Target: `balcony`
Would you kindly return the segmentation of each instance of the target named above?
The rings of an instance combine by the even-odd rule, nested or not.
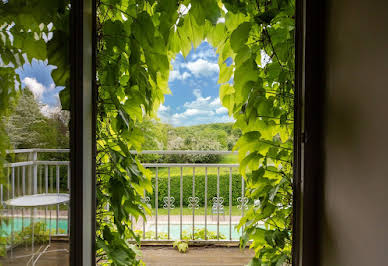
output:
[[[151,213],[137,220],[131,217],[133,230],[138,233],[141,239],[145,261],[158,256],[159,251],[161,261],[175,256],[174,261],[180,261],[178,251],[171,251],[172,243],[177,240],[184,240],[189,242],[190,247],[197,246],[192,251],[192,255],[200,251],[205,246],[217,246],[216,252],[223,253],[225,247],[238,247],[240,233],[235,227],[249,205],[254,204],[245,197],[245,187],[244,180],[238,172],[238,164],[202,163],[179,163],[171,162],[172,158],[178,158],[184,156],[207,155],[230,156],[235,153],[228,151],[143,151],[139,157],[145,161],[142,165],[151,171],[152,179],[153,193],[148,195],[145,191],[142,201],[149,206]],[[10,207],[6,204],[8,200],[27,195],[37,195],[51,193],[57,194],[70,193],[70,165],[68,159],[69,149],[30,149],[8,151],[11,162],[4,165],[9,177],[0,186],[0,198],[3,208],[3,217],[10,218],[8,225],[3,224],[2,229],[8,237],[7,249],[11,258],[26,252],[18,250],[20,236],[28,228],[36,228],[36,224],[44,224],[50,233],[53,242],[66,241],[58,246],[66,250],[69,231],[69,208],[68,203],[51,205],[47,207],[27,208]],[[220,265],[224,264],[230,254],[230,259],[240,261],[244,258],[249,262],[250,253],[242,253],[235,249],[228,249],[223,260]],[[216,265],[217,261],[212,261],[212,256],[208,256],[209,265]],[[135,242],[132,238],[128,242]],[[153,265],[151,260],[148,265]],[[164,250],[160,252],[163,246]]]

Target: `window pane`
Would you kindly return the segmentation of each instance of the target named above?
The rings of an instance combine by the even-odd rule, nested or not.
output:
[[[70,1],[35,1],[18,0],[14,1],[0,1],[0,165],[0,257],[0,264],[13,265],[23,265],[34,262],[50,265],[69,265],[69,208],[70,186],[69,137],[69,104],[67,95],[70,73],[68,55]]]

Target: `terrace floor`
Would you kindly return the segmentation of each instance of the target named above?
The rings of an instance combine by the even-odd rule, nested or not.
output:
[[[189,247],[188,252],[186,253],[180,253],[171,247],[143,247],[142,250],[143,256],[142,258],[147,266],[182,266],[180,265],[191,266],[239,266],[246,265],[254,255],[254,251],[246,249],[241,251],[238,247]]]
[[[41,256],[36,265],[39,266],[64,266],[69,265],[69,252],[63,251],[58,252],[50,252],[45,254]],[[11,259],[9,256],[8,258],[4,258],[0,259],[0,265],[24,266],[26,265],[30,257],[18,258]],[[65,242],[52,242],[50,247],[47,251],[51,251],[59,249],[69,249],[69,244]],[[19,248],[13,249],[13,253],[14,257],[26,255],[31,253],[31,246],[27,249],[23,247]]]
[[[254,255],[254,251],[246,249],[241,251],[238,247],[189,247],[188,252],[183,254],[179,252],[171,247],[161,246],[142,246],[142,260],[145,262],[146,266],[179,266],[183,265],[188,266],[239,266],[246,265]],[[59,265],[64,266],[68,265],[69,257],[69,253],[61,251],[44,254],[37,263],[38,266],[54,266]],[[0,259],[0,265],[25,266],[29,258],[11,259],[10,258]],[[68,248],[68,244],[64,242],[53,242],[49,250]],[[14,256],[29,254],[31,251],[24,248],[18,248],[14,250]]]

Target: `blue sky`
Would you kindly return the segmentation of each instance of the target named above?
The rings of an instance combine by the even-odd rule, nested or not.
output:
[[[172,95],[166,95],[164,104],[159,107],[158,116],[162,122],[168,123],[177,126],[183,126],[219,122],[229,122],[234,121],[228,115],[226,108],[222,107],[219,98],[219,84],[217,83],[219,71],[217,62],[218,58],[213,47],[205,41],[197,49],[190,52],[186,59],[181,54],[177,54],[176,59],[172,62],[173,68],[170,72],[169,85]],[[63,87],[56,87],[51,77],[51,71],[55,68],[42,61],[33,60],[31,64],[25,64],[22,69],[18,69],[23,86],[28,86],[42,106],[42,113],[47,114],[58,109],[59,103],[58,93]]]
[[[218,60],[218,56],[215,52],[215,49],[205,41],[195,50],[193,48],[185,60],[182,54],[178,54],[172,64],[174,69],[170,71],[169,81],[169,85],[172,95],[166,95],[164,104],[159,108],[158,115],[162,122],[168,123],[177,126],[183,126],[220,122],[229,122],[234,121],[228,115],[227,109],[221,106],[219,95],[219,89],[220,85],[217,82],[219,73]]]
[[[63,89],[63,87],[56,87],[51,76],[51,71],[56,67],[48,65],[47,61],[40,61],[33,59],[31,64],[24,64],[23,68],[20,68],[15,71],[19,74],[21,82],[23,87],[28,86],[33,93],[36,99],[41,105],[41,110],[44,115],[47,115],[59,109],[60,104],[58,95],[59,91]]]

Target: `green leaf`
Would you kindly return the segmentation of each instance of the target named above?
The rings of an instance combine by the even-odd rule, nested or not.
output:
[[[194,47],[198,47],[201,42],[203,41],[204,37],[204,29],[199,26],[196,21],[194,17],[189,13],[184,19],[184,21],[183,26],[179,29],[178,30],[180,35],[182,36],[186,36],[191,42]]]
[[[247,60],[238,67],[237,66],[234,72],[234,84],[235,88],[241,91],[243,90],[246,83],[250,81],[254,82],[258,80],[259,78],[259,72],[256,65],[252,59],[248,59],[250,60]],[[245,97],[248,95],[243,95],[241,96]]]
[[[70,91],[69,87],[67,87],[65,88],[59,92],[59,94],[62,110],[70,110],[71,106],[70,108],[71,101],[70,103]]]
[[[255,257],[251,259],[251,261],[246,265],[249,266],[260,266],[262,265],[261,260],[261,259]]]
[[[244,22],[235,29],[237,30],[234,30],[231,36],[231,41],[230,39],[232,49],[237,53],[240,49],[247,41],[249,37],[249,33],[251,29],[252,25],[250,22]]]
[[[207,19],[209,21],[214,25],[216,25],[217,21],[221,14],[220,9],[216,0],[202,0],[200,1],[192,1],[190,10],[190,14],[192,14],[196,19],[199,25],[203,25]]]
[[[176,240],[178,241],[174,241],[173,246],[175,248],[177,248],[180,253],[186,253],[188,249],[189,245],[188,247],[188,242],[184,240]]]
[[[226,29],[225,24],[223,23],[217,23],[215,27],[211,27],[207,35],[207,39],[210,44],[214,47],[217,47],[225,41]]]
[[[64,32],[60,31],[56,31],[51,40],[47,44],[47,49],[48,63],[51,65],[56,66],[56,69],[53,70],[51,74],[56,86],[66,86],[67,82],[70,77],[70,64],[68,59],[69,57],[69,41],[68,34]]]
[[[39,60],[43,60],[47,58],[46,49],[46,44],[43,39],[38,39],[40,40],[29,40],[27,44],[26,42],[24,45],[24,50],[27,54],[27,55],[30,59],[34,58]]]
[[[251,55],[251,51],[249,47],[245,45],[242,45],[239,50],[235,58],[236,67],[240,67],[244,62],[251,58],[252,54]]]
[[[144,11],[139,14],[138,15],[132,26],[132,30],[133,34],[138,41],[148,48],[152,46],[154,37],[155,29],[154,25],[150,16],[146,11]]]
[[[220,98],[223,105],[225,107],[228,109],[229,115],[231,115],[233,111],[234,103],[234,98],[233,93],[235,92],[233,86],[232,86],[229,84],[224,84],[220,86]]]
[[[220,67],[220,72],[219,76],[218,83],[224,83],[230,81],[231,77],[232,77],[234,68],[233,65],[228,67],[226,64],[221,64]]]

